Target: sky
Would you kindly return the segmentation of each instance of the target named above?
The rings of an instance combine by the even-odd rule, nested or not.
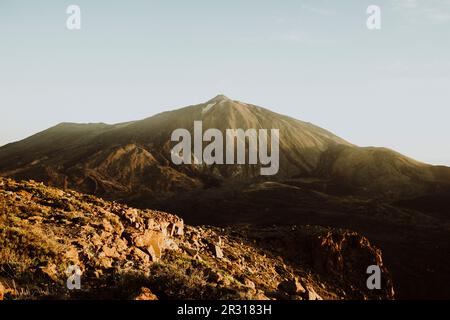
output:
[[[62,1],[0,0],[0,145],[19,140],[62,122],[97,122],[114,123],[140,119],[165,111],[206,101],[221,93],[232,99],[255,104],[320,126],[357,145],[388,147],[418,160],[434,164],[450,165],[450,0],[295,0],[226,0],[95,1],[81,0]],[[66,29],[67,7],[74,4],[81,8],[81,30]],[[368,5],[378,5],[381,9],[381,30],[367,30]]]

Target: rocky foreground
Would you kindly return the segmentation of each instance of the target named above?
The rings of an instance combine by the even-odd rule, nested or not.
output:
[[[381,252],[370,244],[367,239],[354,232],[311,226],[300,226],[255,228],[244,226],[230,228],[194,227],[184,225],[183,220],[171,214],[150,210],[139,210],[73,191],[55,189],[33,181],[17,181],[0,178],[0,299],[232,299],[285,299],[306,300],[329,299],[394,299],[394,291],[388,271],[383,264]],[[376,263],[382,269],[382,290],[369,290],[366,285],[366,268]],[[82,272],[80,289],[68,290],[67,283],[69,266],[78,266]]]

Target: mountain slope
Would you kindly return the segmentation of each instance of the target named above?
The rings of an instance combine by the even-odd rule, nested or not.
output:
[[[257,106],[232,100],[224,96],[218,96],[205,103],[159,114],[143,120],[114,125],[96,124],[81,125],[64,123],[21,141],[0,148],[0,175],[21,179],[33,179],[64,188],[69,187],[85,192],[96,194],[112,199],[158,198],[188,190],[219,185],[227,181],[261,179],[258,165],[173,165],[169,152],[175,143],[169,140],[174,129],[185,128],[193,134],[194,121],[203,121],[203,130],[217,127],[223,134],[226,129],[280,129],[280,168],[278,174],[270,179],[301,177],[315,177],[336,186],[338,191],[362,195],[386,197],[394,199],[419,196],[431,193],[449,191],[450,179],[441,177],[450,175],[450,169],[443,167],[438,170],[434,167],[414,161],[390,150],[379,148],[359,148],[325,130],[311,124],[278,114]]]
[[[150,210],[139,210],[68,190],[64,191],[33,182],[21,182],[0,178],[0,299],[158,299],[322,299],[393,299],[392,281],[382,260],[381,251],[370,244],[368,240],[354,232],[309,226],[284,228],[242,228],[222,229],[210,227],[192,227],[184,225],[183,220],[167,213]],[[369,291],[366,286],[366,267],[373,264],[380,265],[382,272],[382,290]],[[68,266],[76,266],[81,270],[80,290],[68,290],[66,283],[71,273],[67,273]]]
[[[312,189],[310,184],[316,184],[314,180],[291,179],[277,182],[260,182],[237,186],[232,185],[204,190],[196,190],[177,195],[165,200],[156,201],[149,199],[139,199],[144,207],[150,207],[180,215],[190,224],[201,224],[206,221],[210,224],[218,226],[232,226],[250,223],[254,226],[269,226],[274,225],[287,227],[294,224],[307,225],[317,225],[336,228],[347,228],[356,231],[369,238],[371,242],[383,251],[384,262],[388,267],[395,283],[396,296],[401,299],[446,299],[450,294],[450,288],[441,284],[450,281],[450,217],[447,206],[442,203],[441,212],[430,212],[419,210],[415,201],[405,200],[400,204],[390,204],[381,200],[359,199],[352,196],[332,195]],[[436,197],[422,202],[427,206],[436,204]]]

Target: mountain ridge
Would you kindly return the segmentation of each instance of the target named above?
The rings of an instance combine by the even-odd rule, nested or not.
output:
[[[62,123],[43,131],[23,140],[0,148],[0,174],[17,178],[31,178],[64,188],[65,181],[73,188],[86,192],[92,192],[88,186],[80,186],[80,176],[88,177],[93,171],[98,177],[93,179],[108,193],[108,187],[103,181],[109,181],[123,190],[134,183],[128,179],[117,179],[101,168],[107,167],[106,162],[102,167],[95,155],[108,159],[117,157],[117,151],[132,144],[136,150],[129,154],[129,158],[121,160],[122,164],[131,168],[136,167],[137,173],[144,176],[163,171],[171,172],[170,177],[187,181],[196,180],[189,188],[208,185],[210,180],[221,181],[231,179],[258,179],[258,166],[213,166],[209,167],[192,165],[176,166],[170,162],[170,149],[173,144],[170,140],[171,131],[183,127],[192,133],[194,121],[203,121],[203,128],[216,128],[224,133],[226,129],[267,129],[276,128],[280,129],[280,171],[276,177],[287,178],[299,176],[315,176],[333,179],[344,185],[342,189],[356,190],[356,194],[375,194],[396,198],[407,196],[420,196],[444,184],[447,189],[449,181],[436,179],[434,172],[441,172],[440,176],[450,175],[450,168],[433,166],[416,161],[388,149],[369,147],[364,148],[356,146],[313,124],[276,113],[264,108],[230,99],[221,94],[206,102],[160,113],[145,119],[109,125],[101,123],[89,124]],[[144,166],[142,161],[135,162],[135,158],[142,150],[146,151],[149,160]],[[163,189],[167,192],[173,192],[169,179]],[[383,177],[384,180],[372,185],[373,176]],[[99,166],[86,166],[93,163]],[[142,181],[137,185],[146,183]]]

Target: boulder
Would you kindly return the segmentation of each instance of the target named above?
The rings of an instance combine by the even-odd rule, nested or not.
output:
[[[170,231],[170,235],[176,237],[180,237],[184,235],[184,222],[182,220],[169,224],[169,226],[168,227]]]
[[[134,245],[137,247],[146,249],[150,253],[152,254],[152,260],[157,261],[161,258],[162,252],[165,248],[165,237],[163,233],[159,231],[150,230],[146,230],[144,233],[136,235],[133,240]]]
[[[279,289],[285,292],[290,295],[300,295],[306,292],[305,288],[303,287],[298,278],[293,278],[293,279],[282,281],[278,286]]]

